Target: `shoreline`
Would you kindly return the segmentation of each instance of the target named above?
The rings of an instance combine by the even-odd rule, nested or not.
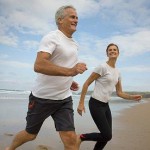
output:
[[[112,140],[108,143],[104,149],[105,150],[149,150],[150,148],[150,141],[149,143],[150,135],[150,118],[149,120],[150,112],[150,98],[146,99],[144,99],[144,103],[140,102],[136,105],[130,107],[123,110],[119,111],[119,115],[118,115],[114,117],[112,113],[113,123],[113,136]],[[63,150],[63,145],[60,139],[58,134],[55,130],[55,128],[52,119],[50,118],[45,121],[42,128],[37,137],[36,140],[27,143],[18,148],[17,150]],[[14,123],[15,124],[2,124],[1,128],[0,137],[0,150],[2,150],[9,145],[13,138],[15,133],[22,129],[22,125],[24,125],[24,123],[22,123],[21,127],[16,124],[15,125],[16,116],[12,116],[11,112],[9,112],[9,116],[6,117],[15,118]],[[76,120],[75,121],[76,130],[77,134],[85,132],[90,132],[97,131],[96,127],[94,125],[93,121],[86,117],[90,117],[85,115],[86,116],[82,118],[78,116]],[[80,150],[92,150],[95,143],[96,142],[83,142],[81,145]],[[91,120],[89,121],[85,123],[86,119]],[[76,112],[75,115],[77,115]]]

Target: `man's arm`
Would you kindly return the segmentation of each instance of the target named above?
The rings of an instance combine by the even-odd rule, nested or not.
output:
[[[61,76],[74,76],[78,74],[82,74],[86,69],[87,71],[86,65],[84,63],[80,63],[76,64],[73,68],[67,68],[59,66],[58,66],[54,64],[50,61],[51,56],[52,55],[46,52],[39,52],[38,51],[37,56],[34,66],[34,71],[38,73],[41,73],[46,75]]]

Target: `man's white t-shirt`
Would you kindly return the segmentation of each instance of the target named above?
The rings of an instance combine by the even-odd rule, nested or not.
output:
[[[55,64],[59,66],[70,68],[74,67],[77,64],[78,60],[78,46],[76,42],[71,38],[69,38],[63,34],[60,30],[56,30],[49,33],[48,35],[44,36],[40,44],[38,52],[39,51],[41,51],[46,52],[51,54],[51,56],[50,61]],[[70,96],[71,96],[70,86],[71,86],[73,79],[73,77],[57,76],[52,76],[46,75],[39,73],[37,73],[37,78],[35,84],[35,85],[32,90],[33,95],[40,98],[56,100],[62,100]]]
[[[94,90],[92,94],[92,97],[100,101],[107,103],[110,99],[110,97],[115,87],[115,86],[120,79],[121,81],[121,77],[119,72],[118,69],[114,68],[113,68],[106,63],[104,63],[95,68],[93,72],[94,72],[100,75],[100,77],[95,81],[95,85]]]

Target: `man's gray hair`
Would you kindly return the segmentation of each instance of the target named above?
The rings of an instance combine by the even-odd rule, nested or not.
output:
[[[56,26],[57,24],[58,26],[58,19],[60,18],[64,18],[66,14],[64,12],[66,9],[71,8],[75,10],[76,12],[76,9],[71,5],[68,5],[60,7],[56,12],[55,17]]]

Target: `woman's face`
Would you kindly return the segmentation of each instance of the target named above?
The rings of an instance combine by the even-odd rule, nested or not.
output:
[[[107,56],[110,58],[117,58],[119,56],[119,52],[118,48],[114,45],[110,46],[107,50]]]

